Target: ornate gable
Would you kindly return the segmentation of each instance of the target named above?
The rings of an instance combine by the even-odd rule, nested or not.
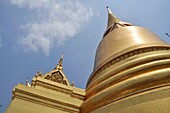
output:
[[[64,55],[63,53],[62,56],[59,61],[59,62],[55,68],[54,70],[50,71],[50,72],[45,74],[42,78],[52,81],[66,85],[68,85],[69,87],[70,84],[68,80],[62,70],[63,66],[62,67],[62,63]]]
[[[43,78],[48,80],[52,81],[66,85],[70,86],[69,85],[69,84],[68,80],[62,71],[58,70],[54,70],[44,75]]]

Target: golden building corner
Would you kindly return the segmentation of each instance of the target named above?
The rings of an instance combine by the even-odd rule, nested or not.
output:
[[[40,72],[33,78],[31,86],[27,80],[27,85],[18,84],[14,89],[12,94],[12,100],[6,112],[7,113],[77,113],[169,113],[170,109],[170,45],[166,43],[153,33],[146,29],[138,26],[135,26],[129,23],[122,21],[112,14],[111,10],[107,6],[108,12],[108,21],[107,28],[100,43],[99,44],[96,53],[94,68],[92,74],[91,74],[87,83],[86,90],[81,89],[77,88],[70,84],[68,80],[62,70],[62,66],[63,54],[58,64],[55,69],[44,75]]]
[[[42,73],[38,71],[34,78],[33,77],[31,86],[27,81],[27,85],[19,84],[13,89],[12,96],[12,101],[7,110],[6,113],[79,113],[81,104],[83,102],[85,94],[85,90],[75,87],[74,87],[72,83],[71,86],[69,82],[62,70],[62,66],[63,54],[54,70],[53,70],[46,74],[42,75]]]

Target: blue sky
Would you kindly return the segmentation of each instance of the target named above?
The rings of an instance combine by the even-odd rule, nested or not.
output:
[[[144,27],[150,30],[156,34],[161,38],[168,43],[170,42],[170,38],[165,35],[165,31],[170,34],[170,12],[170,0],[106,0],[93,0],[89,1],[85,0],[36,0],[1,0],[0,3],[0,75],[0,104],[2,105],[0,108],[0,113],[4,113],[11,100],[12,94],[12,89],[19,83],[24,83],[28,77],[30,82],[39,68],[42,73],[47,73],[55,67],[63,51],[65,54],[63,65],[63,70],[70,82],[74,81],[76,87],[84,88],[89,77],[93,70],[93,66],[96,48],[101,39],[107,24],[107,13],[106,6],[109,6],[113,13],[120,19],[128,22],[134,25]]]

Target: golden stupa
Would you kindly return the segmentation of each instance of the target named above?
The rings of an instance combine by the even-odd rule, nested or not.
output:
[[[126,22],[123,22],[114,16],[108,7],[108,23],[107,28],[99,45],[97,49],[94,67],[94,69],[89,79],[87,84],[85,100],[81,106],[81,112],[86,113],[90,112],[91,113],[170,113],[170,52],[170,46],[163,41],[157,36],[155,34],[144,28],[132,25]]]
[[[7,113],[54,113],[169,113],[170,111],[170,50],[170,46],[163,41],[157,36],[153,33],[146,29],[141,27],[135,26],[129,23],[122,21],[113,15],[109,8],[107,6],[108,12],[108,21],[107,28],[99,45],[96,52],[96,56],[95,60],[94,69],[91,75],[88,80],[86,90],[74,87],[74,84],[70,85],[68,80],[62,70],[62,64],[63,56],[61,57],[59,62],[55,69],[43,75],[39,71],[32,81],[32,84],[28,84],[27,80],[27,86],[19,84],[14,88],[13,93],[13,97],[12,101],[7,110]]]

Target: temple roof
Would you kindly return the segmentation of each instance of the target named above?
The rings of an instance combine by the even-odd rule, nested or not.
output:
[[[49,72],[44,75],[43,76],[42,78],[56,82],[66,85],[68,85],[69,87],[70,84],[65,74],[64,75],[62,68],[63,70],[62,62],[63,64],[64,53],[62,53],[62,56],[59,61],[57,65],[53,70]]]

